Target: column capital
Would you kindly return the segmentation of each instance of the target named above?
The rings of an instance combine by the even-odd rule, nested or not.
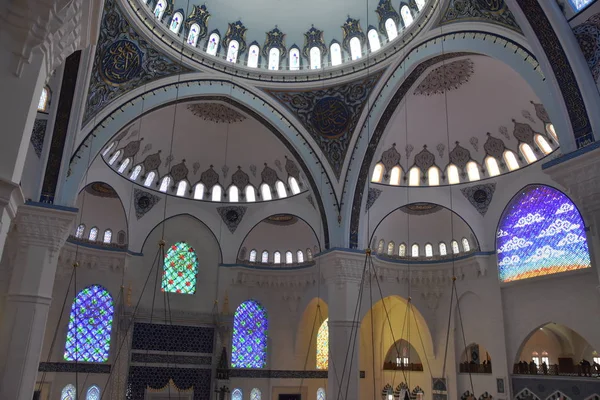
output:
[[[366,253],[338,251],[340,250],[334,250],[319,257],[321,265],[321,273],[326,283],[332,283],[340,285],[348,283],[352,283],[359,284],[362,279],[366,261]]]
[[[14,228],[17,232],[19,244],[24,245],[43,246],[49,249],[51,257],[55,256],[61,248],[66,240],[72,227],[73,222],[77,214],[77,209],[64,207],[47,206],[40,203],[27,203],[19,207],[14,224]]]
[[[16,216],[18,207],[24,204],[24,197],[20,185],[0,178],[0,208],[4,208],[8,213],[11,220]]]

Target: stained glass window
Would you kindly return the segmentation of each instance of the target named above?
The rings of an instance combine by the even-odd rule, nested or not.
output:
[[[179,31],[181,24],[183,20],[183,16],[180,12],[176,12],[173,17],[171,21],[170,28],[171,31],[177,34],[179,33]]]
[[[286,260],[286,264],[292,264],[293,262],[293,256],[291,251],[287,251],[285,255]]]
[[[406,255],[406,245],[403,243],[399,245],[399,250],[398,255],[401,257],[405,257]]]
[[[262,252],[261,261],[263,263],[268,263],[269,259],[269,254],[266,250]]]
[[[41,94],[37,109],[37,111],[46,112],[48,107],[49,99],[49,89],[46,87],[44,87]]]
[[[326,393],[324,388],[319,388],[317,391],[317,400],[326,400]]]
[[[412,245],[411,256],[414,257],[419,257],[419,246],[418,244],[414,244]]]
[[[404,23],[405,28],[409,26],[413,23],[413,17],[411,12],[408,6],[404,5],[401,9],[401,13],[402,19]]]
[[[103,238],[103,243],[107,244],[111,243],[112,239],[112,230],[108,229],[106,230],[105,230]]]
[[[82,238],[85,230],[85,226],[84,224],[80,224],[77,228],[75,236],[77,237],[75,238]]]
[[[439,246],[439,251],[441,256],[446,256],[447,254],[446,244],[444,243],[440,243]]]
[[[300,68],[300,51],[296,48],[294,48],[290,50],[289,55],[289,69],[292,70],[299,70]]]
[[[579,12],[580,11],[595,1],[593,0],[570,0],[572,6],[575,12]]]
[[[319,328],[317,335],[317,346],[316,365],[317,369],[328,369],[328,361],[329,349],[328,345],[329,341],[328,320],[329,319],[325,319]]]
[[[279,68],[280,53],[279,49],[275,48],[271,48],[269,52],[268,66],[269,70],[278,70]]]
[[[97,386],[93,385],[88,390],[86,396],[86,400],[100,400],[100,390]]]
[[[372,30],[369,30],[367,35],[371,52],[374,52],[380,49],[381,47],[379,36],[376,30],[374,29],[370,29]]]
[[[433,248],[431,244],[426,244],[425,247],[425,253],[426,257],[432,257],[433,255]]]
[[[258,68],[259,54],[259,47],[256,45],[251,45],[249,49],[248,62],[247,60],[248,67],[254,68]]]
[[[341,46],[337,43],[333,43],[330,47],[331,66],[335,66],[339,65],[342,63],[342,59]]]
[[[227,56],[227,61],[234,63],[238,62],[237,61],[238,52],[239,48],[239,42],[235,40],[231,40],[228,47]]]
[[[416,0],[416,4],[419,11],[421,11],[425,5],[425,0]]]
[[[166,7],[166,1],[164,0],[159,0],[156,5],[155,9],[154,10],[154,14],[155,18],[161,20],[164,14]]]
[[[220,39],[219,35],[216,33],[212,33],[209,38],[209,40],[207,46],[207,53],[210,55],[216,56]]]
[[[266,367],[267,345],[268,317],[266,311],[262,305],[252,299],[241,304],[236,310],[234,317],[234,321],[232,345],[231,366],[234,368],[262,368]]]
[[[91,241],[95,241],[97,238],[98,233],[98,229],[97,227],[93,227],[90,231],[88,238]]]
[[[249,260],[251,262],[256,262],[257,252],[254,248],[250,253]]]
[[[362,46],[359,38],[355,37],[353,37],[350,41],[350,51],[352,60],[356,60],[361,58],[362,56]]]
[[[64,359],[68,361],[101,362],[107,362],[109,353],[114,306],[112,297],[106,289],[99,285],[92,285],[79,292],[72,305],[67,334]]]
[[[196,23],[191,26],[188,36],[187,43],[192,46],[196,46],[199,36],[200,26]]]
[[[453,254],[458,254],[460,252],[458,242],[454,240],[451,242],[451,246],[452,248]]]
[[[503,213],[497,233],[497,251],[499,263],[499,276],[501,281],[506,282],[591,267],[584,222],[577,208],[569,198],[559,191],[548,186],[536,185],[523,189],[509,204]]]
[[[385,27],[388,38],[388,41],[392,41],[396,38],[398,33],[397,28],[395,21],[391,18],[388,18],[385,23]]]
[[[321,52],[319,48],[317,47],[312,47],[309,54],[310,58],[310,65],[311,69],[320,69],[321,67]]]
[[[463,249],[465,252],[469,252],[470,250],[470,246],[469,242],[467,238],[463,238],[462,241]]]
[[[242,391],[238,388],[233,390],[231,398],[233,400],[242,400],[243,398]]]
[[[297,262],[299,263],[303,263],[304,261],[304,253],[300,250],[298,250],[297,253]]]
[[[281,262],[281,253],[278,251],[277,250],[274,254],[274,264],[280,264]]]
[[[61,392],[61,400],[75,400],[76,389],[75,388],[72,384],[69,384],[65,386]]]
[[[261,400],[261,391],[257,388],[253,388],[251,392],[250,399],[251,400]]]
[[[162,282],[162,291],[174,293],[194,294],[196,287],[196,277],[198,264],[195,251],[189,245],[184,242],[178,242],[170,247],[164,259],[164,266]]]

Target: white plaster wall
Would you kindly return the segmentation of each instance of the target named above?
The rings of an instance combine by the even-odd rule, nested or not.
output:
[[[88,238],[90,230],[94,226],[98,228],[98,236],[97,241],[102,242],[104,233],[106,229],[111,229],[113,234],[112,239],[112,243],[117,243],[117,233],[122,230],[127,233],[127,222],[125,212],[122,204],[120,198],[109,198],[93,195],[84,190],[79,195],[77,203],[77,207],[79,211],[74,223],[72,234],[74,235],[77,228],[80,224],[85,224],[84,238]]]

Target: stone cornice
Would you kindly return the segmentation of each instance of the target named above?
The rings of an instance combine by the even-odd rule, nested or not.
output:
[[[69,274],[74,263],[78,262],[80,268],[110,272],[115,272],[121,274],[126,265],[128,258],[132,256],[123,251],[113,251],[105,249],[87,247],[83,246],[78,246],[76,243],[66,242],[59,255],[57,270],[57,274]]]

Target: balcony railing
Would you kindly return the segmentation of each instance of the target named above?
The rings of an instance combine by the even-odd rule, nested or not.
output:
[[[395,362],[386,362],[385,361],[383,370],[394,370],[415,371],[423,371],[423,365],[420,363],[413,363],[403,364],[401,363],[399,364]]]
[[[553,364],[546,366],[540,366],[529,364],[514,364],[513,370],[513,374],[520,375],[539,375],[562,376],[596,377],[600,377],[600,365],[597,364],[593,365],[583,365],[579,364],[575,365],[563,365]]]
[[[478,364],[476,363],[460,363],[459,366],[459,373],[484,374],[492,374],[492,363],[487,363],[483,364],[483,363]]]

